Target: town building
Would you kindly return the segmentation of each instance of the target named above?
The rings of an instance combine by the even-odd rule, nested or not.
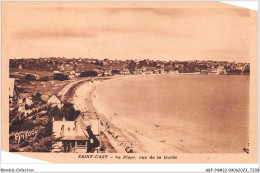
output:
[[[60,71],[58,70],[54,70],[53,73],[56,74],[60,73]]]
[[[33,104],[32,98],[30,94],[26,93],[20,93],[19,95],[18,104],[23,104],[29,107]]]
[[[19,97],[17,104],[18,102],[18,110],[17,110],[20,114],[20,118],[19,116],[20,120],[22,117],[26,117],[30,115],[32,112],[31,108],[33,104],[33,103],[32,99],[30,95],[26,94],[22,93],[24,94],[20,94]]]
[[[22,64],[19,64],[18,68],[21,69],[23,69]]]
[[[64,66],[64,71],[73,71],[74,67],[72,64],[66,64],[62,65]]]
[[[105,70],[103,74],[103,76],[111,76],[112,74],[112,70]]]
[[[69,75],[68,78],[71,79],[75,79],[75,75]]]
[[[86,71],[86,69],[85,64],[81,63],[77,64],[76,63],[75,70],[76,73],[81,73]]]

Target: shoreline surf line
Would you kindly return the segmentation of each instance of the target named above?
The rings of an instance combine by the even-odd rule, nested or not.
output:
[[[87,81],[83,84],[79,86],[78,87],[75,92],[73,100],[74,105],[76,109],[81,111],[82,112],[87,112],[85,111],[92,112],[96,112],[98,115],[101,121],[101,132],[105,135],[109,142],[113,147],[116,151],[121,153],[126,152],[127,148],[122,145],[118,145],[118,141],[115,139],[116,137],[114,130],[115,128],[106,118],[99,114],[98,113],[94,107],[93,108],[92,100],[91,96],[98,82],[99,84],[100,80],[96,79],[95,79],[91,82]],[[112,148],[108,149],[111,150],[111,149]]]
[[[113,147],[119,152],[133,152],[144,153],[148,152],[145,146],[149,144],[151,147],[151,142],[148,138],[143,136],[144,135],[136,136],[139,134],[136,134],[138,130],[134,128],[131,124],[127,124],[124,122],[118,120],[116,123],[114,118],[112,122],[107,115],[101,111],[97,105],[93,103],[95,99],[95,91],[96,87],[103,83],[105,80],[101,78],[93,78],[93,81],[86,81],[75,89],[75,92],[72,101],[75,107],[75,109],[79,110],[83,112],[89,111],[90,112],[96,112],[99,116],[100,119],[103,126],[101,131],[109,138],[109,142],[114,144]],[[131,76],[115,76],[108,79],[108,81],[124,79],[129,78],[138,78],[152,76],[154,75],[140,76],[135,76],[129,75]],[[142,138],[142,141],[147,141],[145,145],[142,144],[140,137]],[[126,128],[120,128],[125,127]]]

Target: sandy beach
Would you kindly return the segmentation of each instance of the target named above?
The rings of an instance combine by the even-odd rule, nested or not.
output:
[[[106,134],[106,136],[109,140],[110,144],[115,148],[116,152],[122,153],[126,152],[130,148],[134,150],[134,152],[146,152],[147,148],[147,146],[145,150],[143,145],[139,140],[140,136],[144,136],[139,131],[133,128],[130,124],[120,120],[114,119],[112,120],[98,104],[98,103],[93,101],[98,96],[95,90],[100,85],[107,81],[94,79],[93,82],[86,82],[82,85],[77,88],[73,98],[73,102],[75,109],[79,110],[82,112],[90,111],[88,112],[96,112],[101,120],[103,127],[101,127],[101,131]],[[117,76],[109,80],[110,82],[114,80],[119,80],[123,77]],[[145,146],[149,140],[141,141],[146,142]],[[127,78],[132,78],[136,76],[132,76]]]
[[[153,75],[150,76],[113,76],[110,80],[95,79],[91,82],[87,82],[79,86],[76,91],[73,100],[75,108],[83,112],[86,111],[95,112],[99,115],[103,125],[101,129],[109,139],[108,140],[117,152],[126,152],[126,147],[131,148],[134,152],[141,153],[197,153],[204,152],[202,153],[229,152],[242,152],[242,145],[240,149],[230,145],[230,141],[218,142],[219,138],[219,131],[223,131],[220,127],[214,127],[215,128],[219,128],[216,133],[212,132],[212,126],[204,127],[200,127],[200,124],[197,124],[191,121],[184,121],[177,117],[173,121],[168,119],[161,118],[151,115],[143,115],[133,118],[127,114],[123,114],[120,112],[106,108],[99,102],[105,98],[100,98],[100,90],[105,84],[112,86],[116,82],[130,83],[134,81],[141,81],[145,79],[152,79],[157,76],[157,78],[161,76]],[[105,100],[105,102],[113,104],[113,100]],[[119,104],[117,110],[124,109]],[[235,141],[235,138],[230,140]]]
[[[93,112],[97,112],[100,117],[102,122],[108,124],[109,130],[103,127],[103,130],[109,138],[111,135],[110,143],[114,143],[113,147],[119,152],[126,152],[125,149],[128,146],[132,148],[134,152],[141,153],[148,153],[187,152],[182,150],[177,147],[173,147],[169,144],[180,144],[185,138],[185,143],[190,142],[195,142],[195,139],[188,137],[182,129],[177,127],[169,127],[161,125],[154,124],[149,122],[138,121],[134,121],[130,119],[126,119],[127,115],[122,115],[119,117],[111,117],[101,105],[100,106],[97,100],[98,94],[95,89],[101,85],[105,82],[113,82],[113,80],[119,80],[123,78],[126,80],[130,80],[134,78],[139,78],[141,79],[146,76],[129,76],[119,77],[119,76],[114,78],[107,81],[99,80],[95,80],[92,82],[87,82],[77,88],[73,99],[73,103],[76,109],[80,110],[82,112],[88,111]],[[172,128],[176,128],[176,133],[174,134],[174,138],[171,138]],[[118,135],[117,139],[113,138]],[[110,132],[114,134],[110,134]],[[170,136],[166,136],[170,134]]]

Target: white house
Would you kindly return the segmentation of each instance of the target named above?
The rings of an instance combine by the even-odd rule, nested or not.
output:
[[[53,106],[53,107],[58,106],[56,107],[60,108],[64,105],[63,104],[61,100],[58,96],[54,95],[53,95],[47,100],[47,104]]]
[[[25,105],[30,106],[34,103],[33,102],[30,98],[24,98],[23,101],[25,104]]]
[[[21,69],[23,69],[22,64],[19,64],[18,68]]]
[[[55,70],[54,69],[53,73],[57,74],[61,72],[57,70]]]
[[[13,97],[14,95],[15,89],[14,91],[15,85],[15,78],[9,78],[9,97]]]
[[[21,114],[20,118],[22,118],[22,115],[25,117],[29,116],[32,112],[32,110],[30,109],[27,110],[25,107],[25,103],[21,103],[23,104],[19,104],[18,108],[18,112],[22,113]]]
[[[53,121],[53,132],[55,137],[59,139],[59,141],[54,144],[53,147],[53,152],[61,152],[59,151],[68,152],[75,152],[77,153],[82,152],[86,153],[89,149],[93,150],[99,146],[100,144],[99,139],[98,141],[97,137],[99,134],[99,119],[86,119],[82,113],[81,115],[79,115],[75,121],[66,121],[64,117],[62,121],[54,121],[54,118]],[[88,147],[92,146],[92,148],[88,148]]]
[[[18,102],[19,106],[21,104],[23,104],[27,106],[31,106],[33,103],[31,96],[25,94],[21,94],[19,95],[20,99],[19,97]]]
[[[24,113],[25,111],[25,104],[20,104],[18,108],[18,112]]]
[[[75,79],[75,75],[69,75],[69,79]]]

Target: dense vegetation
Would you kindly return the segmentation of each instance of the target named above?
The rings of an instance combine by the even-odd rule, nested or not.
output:
[[[53,79],[56,80],[65,81],[63,80],[68,80],[68,76],[65,75],[61,73],[56,73],[55,75],[54,73]]]
[[[73,104],[69,103],[64,103],[62,108],[60,110],[57,106],[53,107],[50,105],[46,106],[44,101],[41,98],[40,92],[32,96],[33,102],[33,107],[38,109],[33,111],[30,115],[26,117],[22,115],[17,110],[17,108],[9,112],[10,116],[9,121],[10,125],[9,128],[9,142],[10,146],[9,149],[13,152],[17,151],[44,152],[50,152],[52,148],[52,145],[57,139],[54,138],[52,131],[52,123],[54,118],[55,121],[64,119],[68,121],[72,121],[76,119],[81,112],[74,109]],[[37,132],[37,135],[35,139],[29,138],[27,140],[23,140],[18,144],[17,140],[15,140],[15,136],[17,132],[21,132],[23,134],[31,131]]]
[[[84,77],[97,76],[97,72],[95,71],[85,71],[87,72],[82,72],[80,75],[80,77]]]

